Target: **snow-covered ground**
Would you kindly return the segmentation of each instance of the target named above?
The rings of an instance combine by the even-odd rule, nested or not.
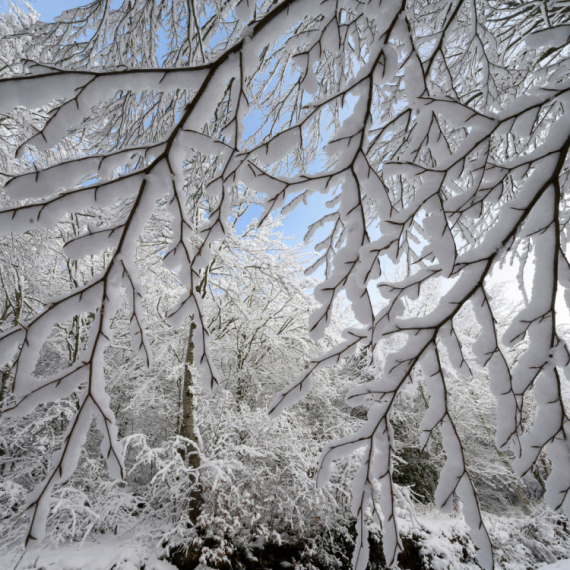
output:
[[[21,552],[0,554],[0,570],[6,570],[135,570],[139,570],[144,563],[145,570],[176,570],[176,567],[167,562],[159,560],[154,554],[148,555],[147,547],[135,541],[126,542],[122,540],[113,539],[103,542],[86,542],[82,545],[76,545],[65,544],[56,549],[45,550],[33,549],[25,553],[23,557]],[[553,564],[540,567],[540,570],[570,570],[570,559],[559,561]],[[206,570],[206,566],[200,566],[199,569]]]
[[[82,543],[62,543],[56,548],[32,548],[26,552],[22,550],[0,553],[0,570],[140,570],[177,570],[175,566],[158,558],[161,552],[158,539],[154,548],[148,534],[132,535],[126,533],[122,535],[98,535],[96,539],[89,537]],[[471,559],[475,553],[471,544],[465,542],[467,527],[463,517],[445,515],[432,508],[420,506],[413,512],[401,513],[400,526],[405,536],[413,534],[424,554],[430,555],[430,559],[439,563],[432,566],[432,570],[475,570],[475,565],[461,561],[466,548],[471,549]],[[532,549],[520,548],[525,539],[514,540],[516,529],[512,524],[512,518],[486,514],[486,522],[494,538],[497,558],[504,562],[496,565],[497,569],[509,568],[521,570],[532,566],[527,564]],[[553,550],[550,541],[555,539],[547,537],[543,544],[547,555],[543,552],[542,560],[552,559],[558,555],[568,559],[536,567],[539,570],[570,570],[570,558],[567,551]],[[195,570],[208,570],[207,566],[200,566]],[[521,519],[519,526],[527,522]]]
[[[119,570],[139,570],[144,563],[145,570],[176,570],[176,567],[167,562],[159,560],[154,553],[148,554],[148,547],[134,541],[114,540],[91,542],[86,541],[82,545],[74,544],[63,544],[59,548],[50,550],[32,549],[28,551],[22,556],[22,552],[10,552],[0,555],[0,570],[6,570],[68,570]]]

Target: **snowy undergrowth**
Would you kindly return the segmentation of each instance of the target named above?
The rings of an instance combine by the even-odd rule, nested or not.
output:
[[[555,514],[542,507],[536,507],[526,516],[517,511],[504,516],[484,513],[484,517],[496,555],[496,568],[504,570],[520,570],[537,569],[561,559],[568,558],[570,550],[570,535],[566,518]],[[476,561],[476,551],[468,535],[468,528],[459,511],[450,516],[443,514],[432,508],[421,508],[416,514],[414,522],[404,519],[402,524],[404,540],[411,539],[421,556],[424,567],[436,570],[453,570],[478,568]]]
[[[155,531],[141,526],[132,533],[109,537],[98,535],[89,538],[81,543],[63,543],[56,548],[48,545],[27,551],[13,549],[0,555],[0,567],[4,570],[30,570],[34,569],[55,570],[175,570],[175,566],[164,560],[164,551],[154,539],[148,540]],[[564,519],[542,508],[538,508],[528,515],[504,516],[485,514],[485,519],[497,555],[496,568],[500,570],[526,570],[530,569],[569,570],[570,560],[566,560],[570,547],[570,535]],[[468,528],[459,511],[449,517],[430,507],[420,507],[417,512],[400,512],[406,559],[401,559],[401,568],[420,568],[420,566],[408,566],[414,561],[431,570],[472,570],[479,567],[476,561],[476,551],[468,535]],[[313,560],[317,566],[297,560],[294,568],[330,568],[322,565],[322,557],[313,552]],[[219,567],[221,561],[210,560],[211,567]],[[250,547],[255,547],[256,540],[250,537]],[[339,560],[334,567],[343,568]],[[228,546],[233,546],[230,539]]]

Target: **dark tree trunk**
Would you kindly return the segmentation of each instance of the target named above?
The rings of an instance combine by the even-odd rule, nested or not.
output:
[[[183,459],[190,468],[197,471],[200,466],[200,458],[198,452],[198,441],[195,424],[195,399],[193,379],[191,369],[194,363],[194,354],[193,333],[196,325],[191,322],[188,338],[183,379],[181,408],[182,406],[182,420],[178,434],[190,441],[186,448],[181,449],[180,453]],[[193,486],[190,496],[190,521],[195,524],[199,515],[201,510],[202,498],[201,489],[195,485],[196,481],[195,477],[192,477],[189,483]]]

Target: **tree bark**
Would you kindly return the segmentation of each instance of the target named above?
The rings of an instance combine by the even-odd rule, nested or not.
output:
[[[200,466],[200,457],[198,453],[198,440],[195,423],[195,399],[193,380],[191,368],[194,364],[194,352],[193,333],[196,326],[193,322],[190,325],[187,345],[183,380],[182,399],[181,403],[182,413],[182,421],[180,427],[179,435],[192,442],[180,450],[181,457],[190,468],[195,471],[189,482],[192,487],[190,494],[190,509],[189,513],[191,522],[195,524],[200,513],[202,502],[202,495],[201,490],[197,484],[197,471]]]

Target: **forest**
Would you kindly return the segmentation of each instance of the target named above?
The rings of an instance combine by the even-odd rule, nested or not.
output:
[[[67,9],[49,22],[26,0],[0,6],[0,570],[378,570],[386,568],[417,570],[570,568],[570,113],[570,0],[96,0]]]

